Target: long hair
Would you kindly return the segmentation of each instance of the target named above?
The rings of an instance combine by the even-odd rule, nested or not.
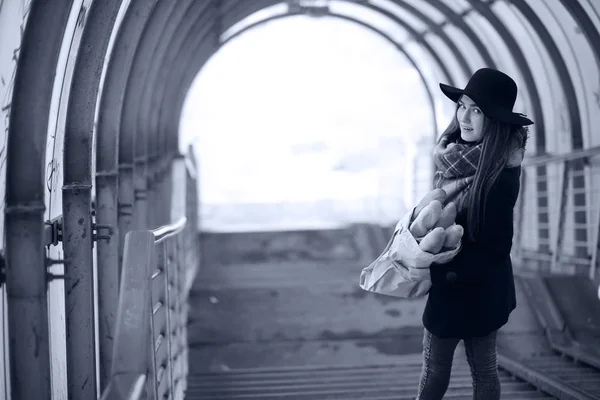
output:
[[[472,184],[465,200],[465,204],[467,215],[467,222],[466,231],[470,240],[475,241],[484,222],[487,197],[490,190],[507,164],[512,152],[517,149],[524,149],[528,138],[528,128],[523,126],[504,123],[484,117],[482,141],[483,145],[481,155]],[[460,137],[460,126],[455,112],[451,122],[439,138],[438,142],[447,137],[451,143],[455,141]]]

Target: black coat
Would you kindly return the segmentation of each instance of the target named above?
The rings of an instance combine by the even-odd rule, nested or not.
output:
[[[463,247],[453,260],[445,264],[433,264],[430,268],[432,285],[423,315],[423,324],[430,332],[439,337],[467,338],[484,336],[506,324],[510,314],[516,308],[516,299],[512,265],[510,257],[513,235],[513,211],[519,191],[521,167],[504,168],[488,195],[486,207],[485,222],[476,243],[468,241],[466,229],[463,238]],[[459,212],[456,223],[466,227],[466,212]]]

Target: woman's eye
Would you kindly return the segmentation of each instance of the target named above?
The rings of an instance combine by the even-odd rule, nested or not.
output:
[[[480,114],[481,112],[481,110],[477,109],[472,110],[475,112],[473,113]]]

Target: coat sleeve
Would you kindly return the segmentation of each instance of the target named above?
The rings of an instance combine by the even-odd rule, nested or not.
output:
[[[472,282],[480,280],[485,276],[487,271],[495,265],[509,259],[512,246],[513,232],[513,210],[519,190],[520,167],[516,168],[508,168],[503,171],[488,195],[485,216],[485,221],[476,243],[465,240],[462,249],[453,260],[445,264],[432,264],[430,268],[431,281],[433,285],[450,285],[463,282]]]

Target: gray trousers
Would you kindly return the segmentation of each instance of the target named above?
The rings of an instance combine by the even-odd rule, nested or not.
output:
[[[449,384],[454,353],[457,346],[461,339],[455,338],[438,338],[425,328],[423,342],[423,365],[420,380],[417,400],[441,400],[446,392]],[[501,391],[497,365],[497,357],[496,342],[497,330],[487,336],[464,340],[465,350],[473,381],[473,400],[499,400]]]

